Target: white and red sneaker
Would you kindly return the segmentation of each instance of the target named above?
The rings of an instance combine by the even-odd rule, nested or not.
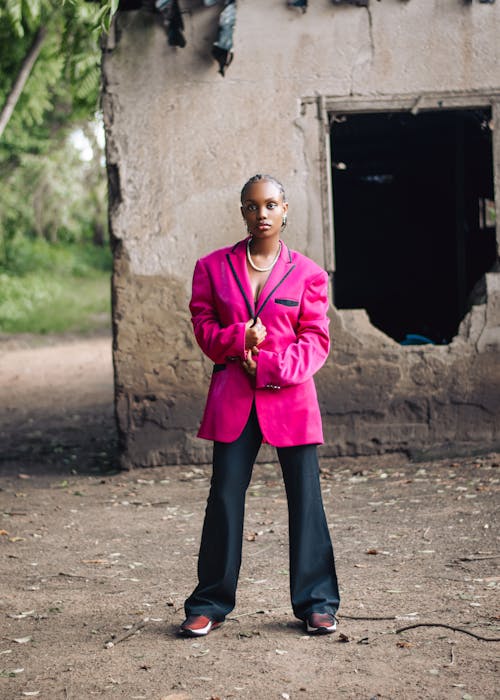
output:
[[[180,633],[190,637],[206,636],[210,631],[216,629],[222,625],[223,623],[202,615],[190,615],[182,624],[180,627]]]
[[[306,631],[310,634],[315,634],[319,635],[324,634],[331,634],[336,630],[337,624],[335,616],[329,613],[324,613],[314,612],[308,616],[305,622],[306,624]]]

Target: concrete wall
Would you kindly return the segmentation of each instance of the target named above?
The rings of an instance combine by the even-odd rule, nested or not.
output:
[[[238,0],[234,61],[222,78],[210,56],[221,5],[206,9],[201,1],[184,1],[187,46],[183,49],[168,47],[162,27],[154,16],[144,11],[119,14],[104,54],[104,105],[110,185],[110,217],[115,254],[113,285],[114,354],[117,416],[125,466],[210,461],[211,444],[195,439],[211,368],[195,344],[187,309],[193,265],[199,256],[245,236],[239,210],[239,191],[246,178],[256,172],[271,172],[284,182],[290,203],[286,242],[330,270],[334,268],[328,141],[328,113],[337,110],[379,109],[396,103],[402,108],[492,105],[497,127],[495,139],[496,201],[500,202],[499,75],[500,4],[463,3],[458,0],[384,0],[363,8],[333,5],[326,0],[314,0],[304,15],[279,0]],[[334,349],[317,382],[324,416],[326,443],[321,449],[324,455],[375,453],[387,450],[429,450],[489,447],[500,443],[500,276],[492,271],[487,277],[487,299],[465,318],[458,337],[448,346],[402,347],[371,326],[364,311],[331,311]]]

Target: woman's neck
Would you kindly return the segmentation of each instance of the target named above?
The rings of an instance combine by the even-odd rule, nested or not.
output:
[[[250,251],[252,255],[258,255],[264,257],[271,257],[275,255],[279,247],[280,243],[279,235],[268,238],[260,239],[252,237],[250,243]]]

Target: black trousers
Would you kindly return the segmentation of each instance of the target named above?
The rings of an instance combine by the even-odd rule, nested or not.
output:
[[[185,603],[186,616],[200,613],[220,622],[234,609],[237,584],[241,562],[242,544],[246,490],[250,482],[254,463],[262,441],[261,433],[254,406],[248,422],[239,438],[231,443],[214,442],[212,479],[206,510],[198,562],[198,585]],[[304,445],[277,449],[287,494],[289,522],[290,589],[293,612],[300,619],[304,619],[312,612],[336,612],[340,603],[333,550],[323,507],[319,478],[319,469],[316,445]]]

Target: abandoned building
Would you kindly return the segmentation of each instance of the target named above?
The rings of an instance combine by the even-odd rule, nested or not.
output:
[[[255,172],[270,172],[285,184],[289,203],[286,244],[311,257],[330,274],[332,352],[316,379],[324,423],[323,456],[375,454],[387,451],[428,454],[494,449],[500,445],[500,275],[497,222],[500,194],[500,3],[471,0],[313,0],[304,3],[281,0],[187,0],[154,2],[122,2],[103,52],[104,106],[110,191],[110,221],[114,250],[113,309],[116,410],[124,467],[211,461],[211,444],[196,438],[212,367],[194,341],[188,309],[192,272],[197,258],[246,236],[239,210],[239,188]]]

